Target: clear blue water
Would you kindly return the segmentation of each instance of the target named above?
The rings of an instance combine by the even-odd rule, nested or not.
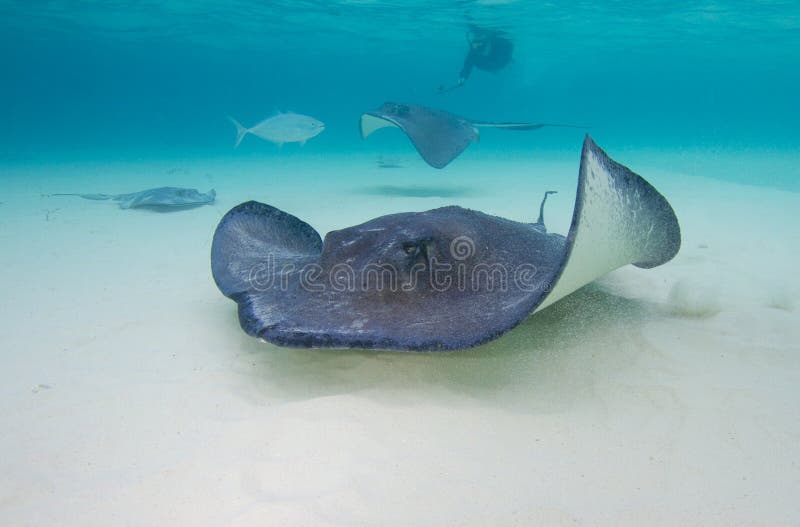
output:
[[[753,0],[538,2],[531,0],[233,0],[0,0],[0,525],[190,525],[194,526],[331,525],[798,525],[800,283],[796,271],[800,238],[800,1]],[[481,131],[481,140],[440,172],[422,163],[407,138],[397,130],[382,130],[362,141],[358,116],[388,100],[432,106],[477,120],[582,124],[612,157],[642,174],[666,196],[678,214],[684,242],[675,260],[651,270],[626,266],[538,314],[487,345],[449,355],[282,349],[244,334],[233,303],[219,292],[210,274],[209,255],[213,232],[228,209],[254,198],[296,215],[323,234],[383,215],[455,204],[519,221],[534,222],[543,190],[559,190],[547,205],[547,229],[566,235],[571,224],[581,143],[586,129],[547,128],[531,132]],[[126,193],[166,185],[217,189],[215,204],[172,213],[119,209],[115,203],[49,195],[53,193]],[[283,109],[310,115],[326,122],[327,130],[304,145],[277,146],[248,135],[237,150],[230,114],[249,126]],[[440,95],[438,86],[455,83],[466,52],[469,25],[504,31],[516,44],[512,63],[497,73],[475,70],[462,88]],[[405,170],[378,170],[379,155],[397,156]]]
[[[241,0],[236,2],[147,1],[0,2],[0,99],[0,160],[35,160],[47,157],[143,159],[162,156],[230,156],[234,132],[227,114],[251,124],[280,110],[292,110],[319,118],[328,124],[326,132],[305,147],[310,153],[358,151],[402,144],[391,135],[363,143],[357,132],[357,116],[388,99],[442,108],[475,119],[562,122],[589,126],[592,135],[609,148],[764,150],[790,154],[797,149],[800,120],[800,4],[794,1],[642,2],[571,2],[563,4],[512,1],[286,1],[262,3]],[[470,24],[507,31],[516,44],[513,63],[497,74],[476,70],[463,88],[442,96],[436,88],[455,82],[466,51],[465,33]],[[531,134],[509,134],[483,142],[482,149],[534,151],[538,149],[576,150],[583,131],[550,130]],[[269,149],[269,144],[249,139],[238,154]],[[789,185],[797,174],[783,174]]]

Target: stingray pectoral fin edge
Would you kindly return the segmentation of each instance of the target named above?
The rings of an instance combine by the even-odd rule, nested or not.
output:
[[[575,205],[570,229],[567,238],[567,251],[561,270],[549,295],[539,305],[535,311],[543,309],[588,283],[624,265],[631,264],[641,268],[652,268],[667,262],[677,254],[681,245],[681,233],[677,216],[668,201],[647,181],[626,167],[614,161],[587,135],[584,140]]]
[[[219,289],[224,295],[239,301],[238,297],[247,292],[258,290],[258,280],[274,278],[263,274],[267,272],[278,272],[281,265],[305,256],[315,257],[322,251],[322,240],[318,232],[301,220],[274,207],[255,201],[248,201],[233,208],[221,220],[214,234],[211,251],[212,275]]]

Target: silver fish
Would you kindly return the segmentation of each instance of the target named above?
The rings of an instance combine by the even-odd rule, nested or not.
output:
[[[298,142],[302,144],[321,133],[325,128],[324,123],[310,116],[290,112],[286,113],[280,113],[261,122],[250,128],[246,128],[233,118],[229,118],[237,128],[237,136],[235,147],[238,147],[245,135],[249,133],[276,144],[280,146],[286,143]]]

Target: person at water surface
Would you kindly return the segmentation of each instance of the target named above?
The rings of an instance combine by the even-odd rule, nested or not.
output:
[[[456,84],[448,88],[440,87],[440,92],[444,93],[463,86],[474,68],[492,72],[500,71],[510,63],[513,53],[514,43],[505,33],[500,31],[480,28],[472,26],[467,34],[467,40],[470,45]]]

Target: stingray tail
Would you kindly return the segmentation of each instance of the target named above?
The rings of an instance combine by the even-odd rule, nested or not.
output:
[[[235,143],[234,148],[238,147],[244,137],[249,131],[248,129],[243,126],[236,120],[232,117],[228,116],[229,120],[236,126],[237,134],[236,142]]]
[[[539,215],[536,224],[544,226],[544,209],[546,202],[548,198],[551,194],[556,194],[558,191],[549,191],[551,190],[545,192],[544,196],[540,204]]]
[[[585,129],[589,127],[568,124],[552,123],[528,123],[506,122],[473,122],[472,124],[477,127],[482,127],[497,128],[507,130],[515,130],[519,131],[530,130],[536,130],[545,127],[551,127],[574,128]]]
[[[91,194],[69,193],[56,193],[52,194],[42,194],[43,197],[60,196],[75,196],[90,200],[107,200],[112,199],[116,196],[105,194]]]

